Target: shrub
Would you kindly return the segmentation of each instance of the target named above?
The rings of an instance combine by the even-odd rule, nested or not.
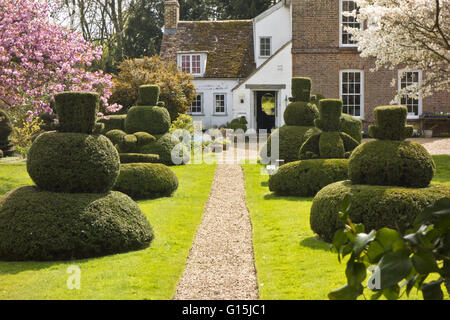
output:
[[[332,241],[334,235],[337,230],[341,229],[345,226],[339,219],[338,214],[343,200],[345,196],[351,194],[349,211],[351,220],[355,223],[360,223],[364,224],[367,230],[378,230],[385,227],[394,229],[403,232],[413,227],[414,218],[429,205],[440,199],[445,198],[450,196],[450,187],[446,186],[433,186],[420,189],[386,186],[354,185],[349,181],[342,181],[327,186],[320,191],[318,193],[314,199],[311,210],[310,221],[312,230],[316,233],[323,239],[328,242]]]
[[[168,134],[157,136],[157,141],[149,145],[144,146],[141,150],[142,153],[147,154],[157,154],[160,158],[160,162],[166,165],[174,165],[172,158],[172,152],[180,143],[180,141],[172,136],[169,132]],[[188,162],[190,157],[189,153],[185,147],[184,156],[180,149],[180,156],[183,156],[184,164]]]
[[[130,153],[121,153],[120,156],[120,160],[121,164],[134,163],[159,163],[160,159],[159,155],[151,154]]]
[[[309,197],[314,195],[324,187],[334,182],[348,179],[348,159],[326,159],[324,160],[304,160],[294,162],[281,166],[276,174],[270,177],[269,182],[269,190],[279,195]]]
[[[128,112],[127,117],[125,121],[125,131],[128,133],[145,132],[149,133],[153,135],[163,134],[169,131],[171,121],[169,113],[165,108],[153,106],[136,106],[131,108]]]
[[[436,167],[432,158],[423,146],[415,142],[399,141],[380,140],[365,143],[354,150],[350,158],[349,171],[349,177],[353,183],[358,184],[385,185],[411,187],[425,187],[429,185],[434,175]]]
[[[344,158],[345,152],[344,144],[339,132],[322,132],[319,141],[319,150],[321,158],[326,159],[330,159],[337,158],[335,159]]]
[[[137,200],[140,199],[149,199],[166,196],[170,196],[178,187],[178,180],[175,174],[167,166],[160,164],[138,163],[131,164],[122,164],[120,170],[120,174],[113,189],[122,192]]]
[[[137,139],[137,145],[139,146],[143,146],[152,143],[156,141],[156,138],[152,135],[148,133],[144,132],[137,132],[133,134]]]
[[[119,173],[119,156],[117,151],[109,139],[102,135],[91,135],[79,133],[69,133],[47,132],[40,135],[35,141],[31,147],[28,157],[27,166],[28,173],[37,186],[45,190],[57,192],[66,192],[70,193],[83,192],[99,193],[106,192],[111,189]]]
[[[294,126],[283,126],[282,128],[276,129],[268,139],[266,143],[261,150],[260,155],[262,159],[268,160],[271,156],[271,141],[274,135],[277,135],[279,140],[279,159],[283,159],[286,163],[295,161],[299,160],[298,155],[298,151],[304,141],[304,134],[312,127]]]
[[[85,133],[89,134],[93,132],[97,120],[97,116],[99,109],[100,96],[96,93],[76,92],[62,92],[64,93],[59,93],[54,96],[56,111],[58,116],[59,122],[58,130],[62,132],[70,132]]]
[[[315,104],[304,102],[291,102],[286,108],[284,114],[284,118],[286,125],[291,126],[314,126],[314,120],[319,116],[319,112]]]
[[[12,133],[13,129],[9,116],[7,112],[1,109],[0,110],[0,149],[3,153],[3,156],[11,156],[13,155],[15,150],[9,138],[11,133]]]
[[[157,106],[159,100],[160,90],[159,86],[151,85],[144,85],[139,87],[138,92],[138,96],[137,105],[140,106]]]
[[[369,126],[369,132],[372,137],[377,139],[384,140],[403,140],[412,136],[413,132],[413,126],[406,126],[407,120],[407,115],[408,111],[406,107],[402,106],[381,106],[374,109],[375,120],[376,126]]]
[[[235,131],[241,129],[245,132],[246,132],[248,128],[247,125],[247,121],[245,117],[243,117],[234,119],[229,123],[228,123],[226,127],[229,129],[233,129]]]
[[[299,77],[296,77],[292,78],[292,90],[293,100],[296,101],[310,102],[311,92],[311,79],[307,78]]]
[[[298,159],[303,160],[314,159],[318,159],[320,156],[320,147],[319,149],[320,143],[321,131],[317,129],[319,131],[312,131],[313,134],[307,138],[303,144],[301,145],[300,150],[298,155]],[[306,132],[309,134],[311,131]],[[306,139],[306,134],[305,137]]]
[[[98,119],[98,123],[103,123],[105,126],[103,133],[106,133],[113,130],[119,130],[124,131],[125,129],[125,123],[126,115],[109,115],[106,117]]]
[[[315,120],[315,124],[317,128],[321,129],[323,131],[339,131],[340,125],[340,120],[342,113],[342,107],[343,103],[342,100],[330,99],[322,99],[319,104],[319,118]]]
[[[30,121],[22,121],[21,125],[14,128],[12,137],[11,141],[14,145],[18,152],[23,158],[27,157],[29,150],[34,139],[36,137],[41,133],[42,133],[41,126],[43,123],[38,116]]]
[[[182,130],[186,130],[192,135],[194,134],[194,130],[195,130],[192,116],[191,116],[187,114],[179,114],[177,120],[173,121],[170,128],[170,132],[172,133],[178,129]]]
[[[89,258],[143,249],[148,247],[153,238],[152,228],[137,204],[126,195],[116,192],[112,192],[104,194],[91,194],[83,193],[77,194],[57,193],[42,191],[35,187],[28,186],[17,189],[6,194],[0,201],[0,260],[7,261],[47,261],[81,259]]]
[[[350,115],[342,113],[340,120],[340,126],[339,131],[344,132],[350,136],[358,142],[361,143],[362,139],[362,121]]]
[[[117,129],[113,130],[112,130],[106,133],[106,137],[111,140],[111,142],[115,145],[122,143],[123,140],[126,135],[126,134],[124,131]]]

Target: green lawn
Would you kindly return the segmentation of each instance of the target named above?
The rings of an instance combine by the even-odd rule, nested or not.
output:
[[[339,287],[346,283],[344,271],[346,264],[339,264],[336,254],[331,252],[327,243],[317,240],[314,233],[310,230],[309,215],[312,198],[282,197],[276,197],[271,194],[267,186],[268,176],[263,176],[260,172],[261,166],[253,165],[243,165],[245,176],[247,204],[250,211],[253,228],[253,235],[256,267],[258,276],[259,291],[261,299],[275,300],[280,299],[292,300],[297,299],[320,300],[327,299],[327,295],[330,291]],[[434,183],[450,184],[450,156],[437,156],[435,158],[438,169]],[[415,294],[410,298],[422,298]]]
[[[184,269],[187,256],[192,245],[196,230],[202,220],[204,207],[209,195],[215,169],[214,165],[191,165],[173,168],[179,179],[180,187],[174,197],[138,202],[155,230],[155,239],[149,249],[141,251],[88,260],[65,262],[38,262],[14,263],[0,262],[0,300],[9,299],[163,299],[171,299],[175,293],[176,285]],[[0,164],[0,195],[14,188],[31,183],[26,172],[25,164]],[[66,272],[69,265],[78,265],[81,269],[81,290],[68,290],[66,283],[69,276]]]

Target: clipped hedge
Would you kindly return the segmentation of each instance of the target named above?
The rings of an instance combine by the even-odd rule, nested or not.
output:
[[[116,145],[122,143],[122,142],[124,138],[127,134],[124,131],[116,129],[114,130],[109,131],[104,135],[109,139],[110,139],[113,144]]]
[[[340,126],[339,131],[347,133],[350,136],[358,142],[361,143],[362,139],[362,121],[350,115],[342,113],[340,120]]]
[[[351,220],[355,223],[363,223],[367,231],[380,229],[385,227],[395,229],[403,233],[408,229],[413,227],[413,223],[416,216],[420,213],[428,206],[440,199],[450,197],[450,187],[441,185],[418,189],[388,186],[353,185],[350,181],[342,181],[327,186],[318,193],[314,199],[311,210],[310,221],[312,230],[320,236],[323,240],[331,242],[336,231],[345,227],[338,218],[338,214],[342,201],[347,194],[352,194],[349,211]]]
[[[341,121],[342,109],[342,100],[330,99],[322,99],[319,103],[319,118],[314,121],[316,127],[323,131],[339,131]]]
[[[58,129],[61,132],[68,132],[85,133],[89,134],[93,132],[97,121],[97,116],[99,109],[100,96],[96,93],[80,92],[64,92],[54,95],[56,112],[58,115],[59,122]]]
[[[272,135],[268,138],[266,143],[262,148],[260,153],[260,157],[265,160],[269,160],[271,157],[271,142],[274,136],[278,136],[279,142],[279,159],[283,159],[287,163],[299,160],[298,155],[298,151],[304,141],[305,132],[306,134],[313,127],[293,126],[284,126],[280,128],[273,131]]]
[[[126,195],[116,192],[111,192],[104,194],[78,194],[56,193],[42,191],[35,187],[28,186],[11,191],[0,199],[0,261],[47,261],[81,259],[96,257],[143,249],[149,246],[153,238],[153,230],[139,206]]]
[[[312,82],[310,78],[300,77],[293,77],[291,81],[291,89],[294,101],[298,101],[309,102],[311,97],[311,90]]]
[[[121,164],[120,174],[113,189],[124,193],[136,200],[143,199],[149,199],[172,195],[174,191],[178,188],[178,177],[166,166],[161,164],[139,163],[134,163],[130,164]]]
[[[171,133],[166,134],[157,136],[157,141],[149,145],[147,145],[141,148],[141,153],[146,154],[157,154],[160,158],[160,162],[164,164],[170,166],[175,164],[172,160],[172,152],[176,147],[178,148],[180,157],[183,157],[184,164],[189,163],[190,155],[186,147],[183,147],[184,153],[181,150],[180,145],[180,141],[173,137]]]
[[[137,106],[131,108],[128,112],[127,117],[125,121],[125,131],[130,134],[138,132],[146,132],[153,135],[163,134],[169,131],[170,126],[171,122],[170,115],[167,109],[162,107],[152,106]]]
[[[350,158],[349,171],[349,177],[352,182],[356,184],[385,185],[411,187],[425,187],[429,185],[434,175],[436,168],[435,164],[431,156],[423,146],[415,142],[401,141],[380,140],[368,142],[356,148],[353,152]]]
[[[101,193],[106,192],[111,189],[119,173],[119,156],[117,151],[109,139],[102,135],[92,135],[77,133],[46,132],[38,136],[31,147],[29,152],[27,164],[27,169],[30,176],[37,186],[48,191],[76,193],[76,192],[97,193]]]
[[[407,117],[408,111],[406,107],[402,106],[381,106],[374,109],[374,113],[375,119],[375,125],[369,127],[369,134],[374,138],[382,140],[403,140],[412,136],[413,132],[413,126],[407,126]]]
[[[314,121],[319,115],[318,107],[314,104],[305,102],[291,102],[286,108],[284,115],[284,120],[287,126],[314,126]]]
[[[269,182],[269,189],[277,195],[309,197],[313,196],[324,187],[334,182],[348,179],[348,159],[324,159],[322,160],[304,160],[294,162],[281,166],[276,174],[270,177]]]
[[[156,141],[156,138],[152,135],[146,132],[137,132],[133,135],[136,136],[137,140],[137,144],[139,147],[152,143]]]
[[[121,164],[134,163],[159,163],[160,159],[159,155],[154,154],[150,154],[130,153],[120,153],[120,162]]]
[[[102,133],[104,134],[109,132],[110,131],[115,130],[119,130],[124,131],[125,129],[125,123],[126,115],[109,115],[105,118],[101,118],[96,121],[105,125],[105,127]]]
[[[158,103],[159,98],[160,94],[160,87],[155,85],[144,85],[139,87],[138,92],[138,98],[137,105],[140,106],[156,106]]]

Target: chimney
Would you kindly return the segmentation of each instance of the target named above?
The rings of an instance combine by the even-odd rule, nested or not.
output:
[[[167,33],[176,33],[176,32],[178,25],[180,13],[180,6],[177,0],[165,0],[164,2],[165,14],[165,19],[164,32]]]

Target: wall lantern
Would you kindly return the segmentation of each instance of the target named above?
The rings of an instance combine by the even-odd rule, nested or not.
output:
[[[240,103],[243,104],[244,104],[245,100],[245,94],[240,94],[239,97]]]

